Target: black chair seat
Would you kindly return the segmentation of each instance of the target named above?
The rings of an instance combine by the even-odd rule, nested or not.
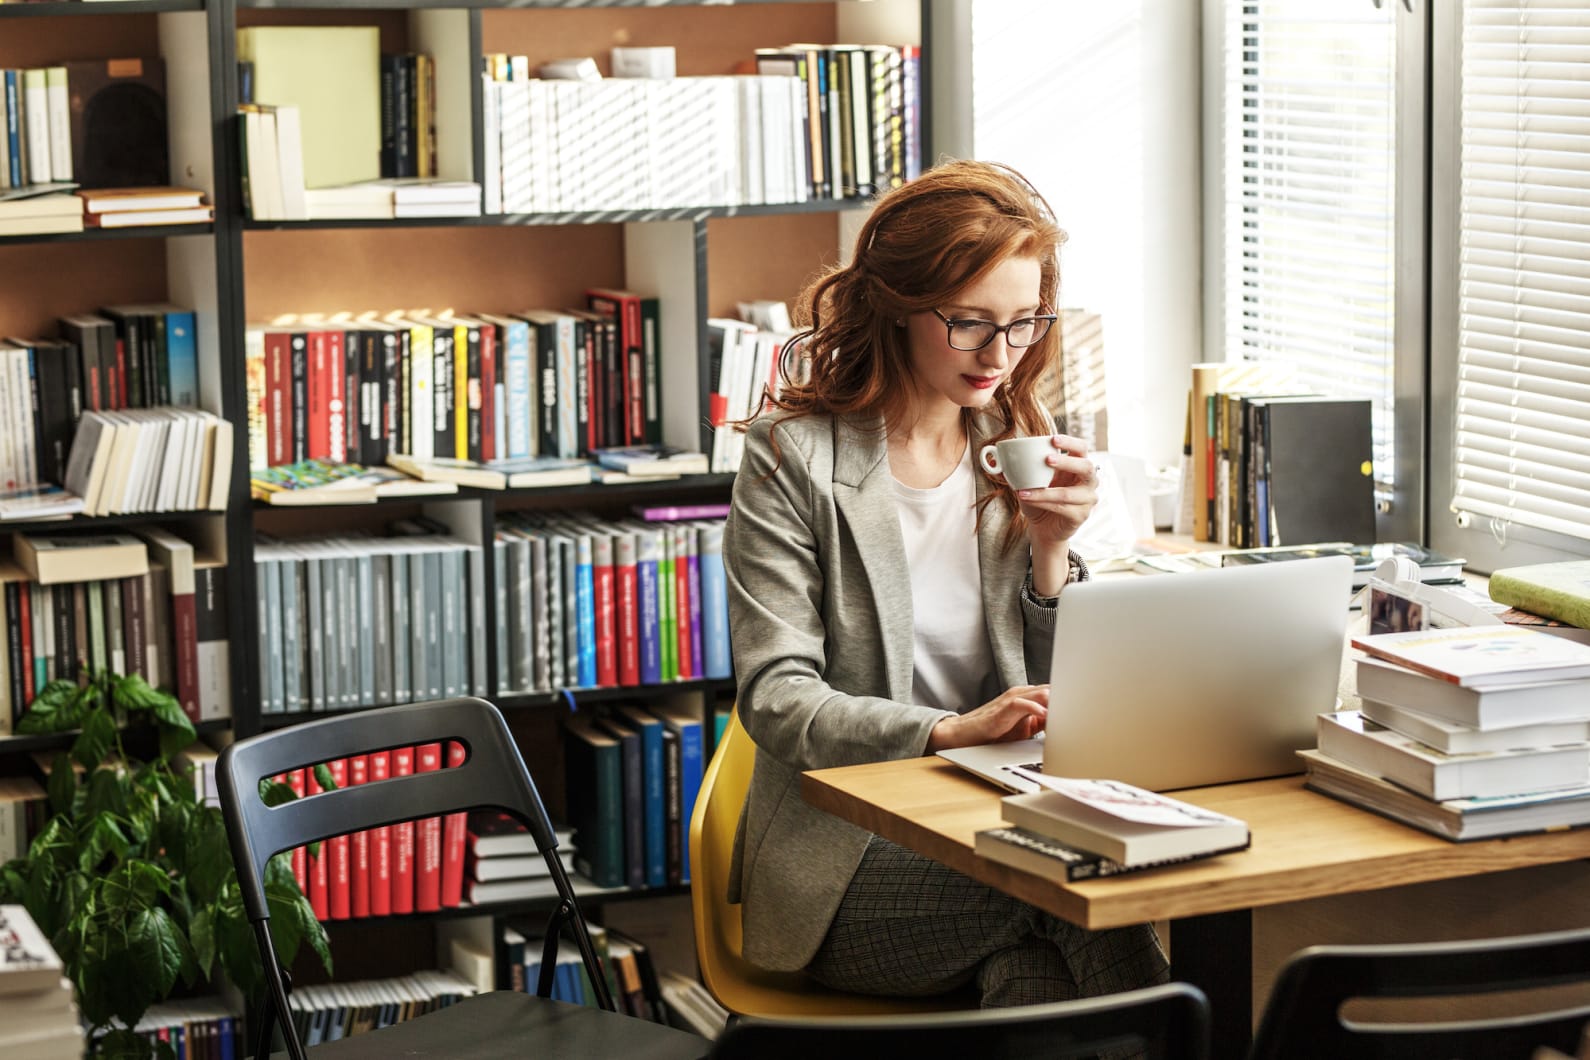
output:
[[[499,991],[472,997],[403,1024],[322,1044],[312,1051],[316,1060],[389,1060],[394,1057],[462,1058],[466,1060],[520,1060],[555,1041],[555,1055],[562,1060],[697,1060],[706,1055],[712,1043],[697,1035],[604,1010],[507,991]],[[274,1053],[271,1060],[287,1060],[287,1052]]]

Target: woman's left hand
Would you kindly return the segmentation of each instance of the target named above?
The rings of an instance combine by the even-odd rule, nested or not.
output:
[[[1089,516],[1097,503],[1098,470],[1087,454],[1085,443],[1080,438],[1054,433],[1052,440],[1054,450],[1047,459],[1054,470],[1050,486],[1044,489],[1020,490],[1017,495],[1029,525],[1029,537],[1035,552],[1065,546]]]

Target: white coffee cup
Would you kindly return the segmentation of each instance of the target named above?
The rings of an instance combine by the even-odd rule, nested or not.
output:
[[[1051,437],[1046,435],[1009,438],[983,447],[980,453],[980,461],[985,471],[994,474],[1002,474],[1011,488],[1018,490],[1048,488],[1056,470],[1046,461],[1050,454],[1056,452]]]

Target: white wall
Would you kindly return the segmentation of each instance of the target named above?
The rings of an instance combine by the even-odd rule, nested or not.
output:
[[[1111,449],[1145,458],[1153,466],[1175,466],[1181,450],[1189,365],[1201,359],[1200,4],[1188,0],[960,0],[934,5],[933,62],[970,64],[972,78],[970,155],[1015,165],[1045,194],[1070,237],[1062,256],[1062,305],[1102,312],[1104,320]],[[962,3],[970,10],[971,36],[943,32],[946,17]],[[967,153],[965,144],[939,143],[941,153]],[[956,105],[935,97],[935,107]]]

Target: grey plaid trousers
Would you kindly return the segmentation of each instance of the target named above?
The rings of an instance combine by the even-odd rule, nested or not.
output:
[[[892,996],[932,996],[975,982],[983,1008],[1051,1002],[1118,992],[1164,982],[1168,980],[1168,962],[1151,924],[1095,932],[1080,928],[874,835],[823,942],[806,971],[833,989]]]

